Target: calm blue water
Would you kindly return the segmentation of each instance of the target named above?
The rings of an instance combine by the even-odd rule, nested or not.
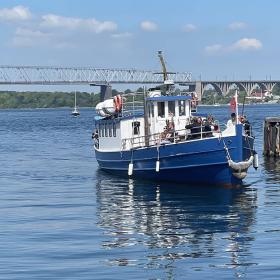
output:
[[[264,116],[279,116],[280,105],[246,107],[246,113],[254,126],[257,138],[256,145],[260,155],[260,169],[256,172],[251,168],[243,188],[237,189],[210,188],[136,181],[114,177],[98,170],[92,149],[91,134],[93,126],[93,109],[82,109],[80,118],[71,118],[69,109],[43,110],[0,110],[0,135],[1,139],[0,152],[0,279],[159,279],[204,279],[209,276],[215,279],[279,279],[280,269],[280,161],[264,161],[261,155],[262,147],[262,125]],[[228,107],[203,107],[200,112],[212,112],[224,123],[229,113]]]

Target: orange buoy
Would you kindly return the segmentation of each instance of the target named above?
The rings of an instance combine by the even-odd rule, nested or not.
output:
[[[122,107],[122,99],[121,95],[117,95],[114,97],[114,101],[116,112],[120,112]]]

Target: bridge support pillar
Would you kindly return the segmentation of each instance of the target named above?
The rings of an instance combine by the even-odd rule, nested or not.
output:
[[[225,82],[224,84],[223,82],[220,86],[222,93],[223,96],[226,96],[228,93],[230,85],[229,83]]]
[[[101,89],[100,96],[100,101],[103,102],[103,101],[112,97],[112,87],[111,85],[107,83],[101,84],[93,83],[95,84],[90,84],[90,86],[100,86],[100,91]]]
[[[112,86],[108,84],[106,85],[101,85],[100,87],[101,89],[100,100],[103,101],[112,97]]]

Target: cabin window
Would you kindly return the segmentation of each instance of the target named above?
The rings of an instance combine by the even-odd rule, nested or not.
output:
[[[158,102],[158,116],[161,117],[165,117],[165,103],[163,102]]]
[[[116,137],[116,125],[117,124],[113,123],[113,137]]]
[[[173,115],[174,117],[175,113],[175,101],[168,101],[168,113]]]
[[[151,103],[151,116],[154,117],[154,105],[155,104]]]
[[[103,133],[103,137],[105,137],[105,124],[101,125],[103,126],[103,130],[102,128]]]
[[[148,106],[148,113],[150,118],[153,117],[154,117],[154,104],[153,103],[149,103]]]
[[[184,100],[180,100],[179,102],[178,100],[179,108],[179,116],[185,116],[186,114],[186,108],[185,104],[186,106],[186,101]]]
[[[112,124],[108,125],[109,131],[109,137],[112,137],[112,125],[110,125]]]
[[[103,124],[101,124],[99,125],[100,137],[103,137]]]
[[[138,121],[134,121],[136,122],[132,122],[133,134],[134,135],[139,135],[140,133],[140,122]]]
[[[99,132],[100,130],[100,125],[98,124],[95,125],[95,130]]]
[[[108,125],[106,124],[104,124],[105,128],[105,137],[108,137]]]

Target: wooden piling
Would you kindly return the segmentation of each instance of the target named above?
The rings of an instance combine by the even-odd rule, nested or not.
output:
[[[280,153],[280,117],[267,117],[269,118],[265,118],[264,125],[264,137],[263,142],[264,144],[263,149],[263,153],[265,156],[272,157],[279,157]]]

